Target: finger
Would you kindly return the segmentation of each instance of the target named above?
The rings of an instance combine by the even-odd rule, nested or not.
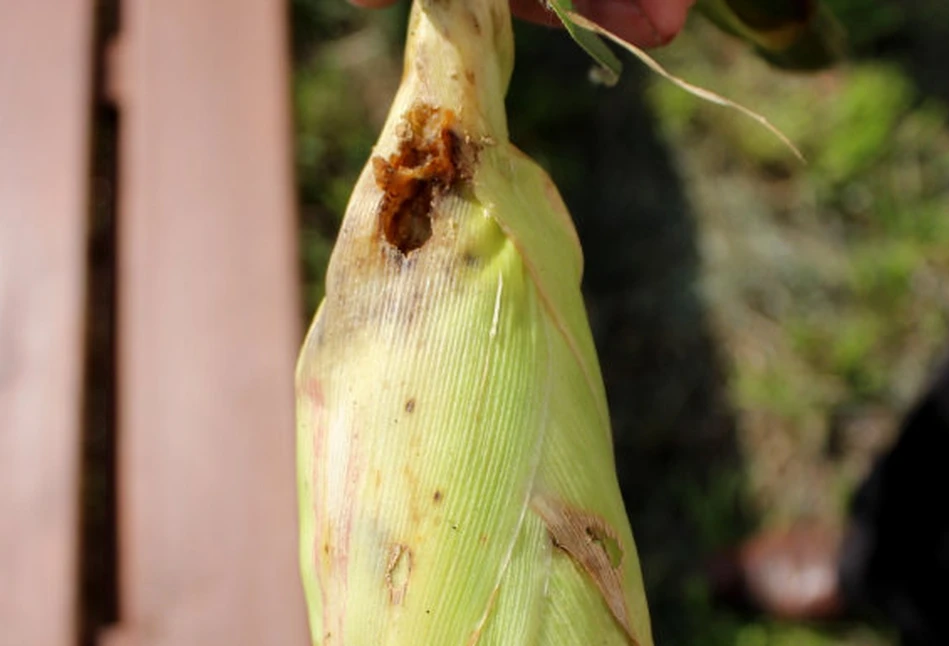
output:
[[[638,0],[643,12],[648,17],[660,39],[662,44],[667,43],[681,31],[684,26],[689,9],[694,4],[694,0]]]
[[[665,44],[675,36],[683,27],[687,13],[694,0],[574,0],[574,6],[578,12],[634,44],[643,47],[655,47]],[[556,26],[560,24],[558,18],[543,5],[541,0],[511,0],[512,10],[520,18],[542,24]]]

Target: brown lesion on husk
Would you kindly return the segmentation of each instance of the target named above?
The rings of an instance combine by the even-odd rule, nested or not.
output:
[[[482,32],[482,28],[477,16],[473,12],[469,11],[468,13],[468,17],[471,23],[472,28],[477,35],[480,36]]]
[[[633,633],[624,593],[622,566],[624,557],[622,546],[617,533],[602,517],[547,496],[536,496],[532,501],[532,507],[542,519],[546,526],[554,547],[563,551],[593,580],[610,611],[623,630],[632,646],[641,646]]]
[[[474,146],[456,132],[456,114],[451,110],[420,103],[410,108],[404,116],[399,135],[398,150],[387,158],[376,156],[372,159],[375,183],[383,191],[378,220],[384,239],[404,255],[423,246],[432,235],[432,215],[435,199],[455,189],[458,183],[470,179],[470,169],[475,153]]]

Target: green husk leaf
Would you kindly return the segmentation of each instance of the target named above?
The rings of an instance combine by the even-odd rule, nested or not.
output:
[[[654,59],[643,50],[596,23],[585,18],[575,13],[571,13],[569,17],[578,24],[611,40],[630,52],[653,71],[683,90],[696,97],[714,104],[733,109],[758,122],[773,134],[802,162],[806,162],[802,153],[784,133],[770,122],[766,117],[738,103],[709,90],[688,82],[672,74],[666,70]]]
[[[598,64],[595,79],[607,86],[611,86],[617,83],[622,70],[622,64],[619,59],[602,40],[593,32],[577,23],[573,16],[573,4],[571,0],[547,0],[550,7],[561,21],[566,30],[579,46],[585,50]]]
[[[361,237],[361,226],[351,220],[339,243],[351,253],[331,264],[327,298],[309,335],[300,369],[300,453],[316,462],[303,465],[305,510],[324,530],[304,535],[304,557],[317,560],[315,578],[323,581],[320,644],[327,633],[353,644],[465,644],[487,620],[522,527],[541,454],[550,384],[546,339],[537,333],[536,321],[543,314],[516,250],[475,200],[458,199],[446,205],[443,224],[410,269],[384,268],[397,259],[382,259],[378,271],[363,273],[358,285],[348,283],[347,275],[377,258],[378,245]],[[468,268],[460,260],[466,252],[476,262]],[[398,581],[395,574],[401,559],[408,561]]]

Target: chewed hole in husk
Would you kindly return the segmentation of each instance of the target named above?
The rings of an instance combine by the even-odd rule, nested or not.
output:
[[[398,150],[387,158],[377,156],[372,159],[375,182],[383,193],[378,216],[379,225],[384,239],[405,255],[425,245],[432,235],[432,214],[436,198],[452,189],[458,181],[468,176],[461,162],[463,141],[454,130],[456,118],[453,111],[421,103],[413,106],[404,116],[400,131]]]
[[[412,567],[412,552],[407,546],[400,544],[395,544],[390,547],[388,557],[385,576],[385,581],[389,594],[390,602],[394,605],[401,604],[407,589]]]

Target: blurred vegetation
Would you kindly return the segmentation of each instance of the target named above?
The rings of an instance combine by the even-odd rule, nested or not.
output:
[[[898,417],[914,399],[949,341],[949,78],[949,15],[941,0],[833,0],[827,3],[847,30],[854,59],[832,71],[806,76],[778,72],[737,43],[698,19],[657,57],[672,71],[762,112],[801,147],[809,161],[803,166],[755,122],[693,98],[660,79],[646,77],[631,59],[622,84],[610,91],[587,83],[588,60],[559,32],[518,24],[518,61],[509,101],[512,139],[550,170],[575,218],[587,258],[585,290],[613,410],[620,476],[640,548],[659,644],[672,645],[809,646],[893,644],[887,631],[858,624],[797,626],[736,614],[713,605],[700,572],[707,556],[758,528],[785,525],[803,517],[841,523],[850,494],[873,458],[893,438]],[[294,96],[306,316],[310,317],[322,295],[325,264],[351,188],[367,159],[401,73],[400,49],[406,5],[377,12],[358,11],[342,1],[293,0]]]

